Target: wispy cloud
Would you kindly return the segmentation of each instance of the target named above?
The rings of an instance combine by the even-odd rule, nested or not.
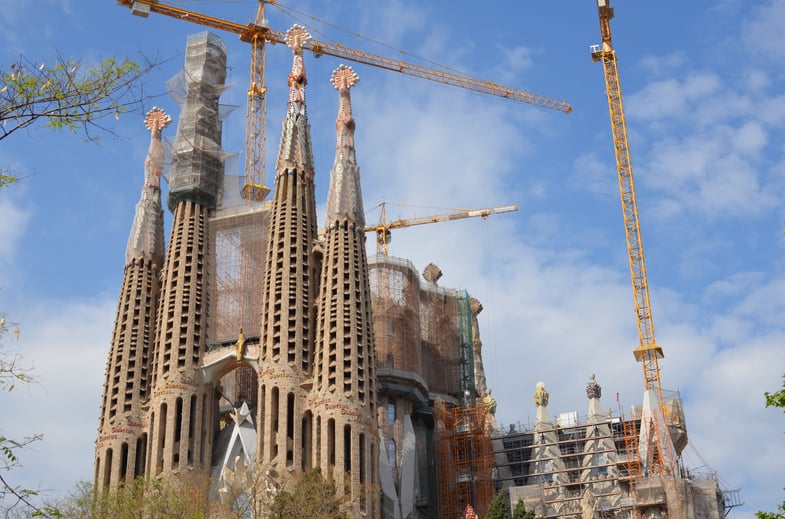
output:
[[[414,34],[425,33],[429,19],[428,10],[421,3],[404,0],[393,0],[378,5],[371,9],[362,9],[360,24],[362,32],[368,35],[373,35],[374,39],[391,45],[401,45],[404,39]]]
[[[648,84],[639,91],[627,96],[627,109],[626,113],[628,117],[646,122],[654,122],[666,119],[680,119],[690,117],[692,107],[697,102],[702,101],[708,96],[716,94],[721,88],[721,81],[717,76],[711,73],[693,73],[682,79],[673,78],[662,79]]]
[[[20,191],[22,188],[15,186],[8,186],[0,190],[0,222],[3,222],[2,227],[0,241],[0,265],[7,276],[7,269],[9,262],[13,259],[16,254],[20,240],[25,233],[28,222],[31,216],[31,210],[20,202]],[[0,274],[0,282],[2,282],[3,274]]]
[[[738,128],[718,126],[704,132],[697,132],[681,139],[665,138],[653,142],[650,150],[646,155],[648,161],[637,171],[645,171],[645,181],[648,186],[663,194],[665,199],[655,204],[655,213],[661,217],[670,217],[679,212],[696,213],[712,218],[739,215],[757,215],[776,206],[779,202],[776,184],[756,166],[757,157],[749,156],[764,147],[768,138],[759,125],[752,123]]]
[[[66,491],[79,480],[90,480],[92,476],[92,454],[98,420],[101,388],[103,384],[104,368],[108,353],[116,303],[115,297],[108,296],[92,300],[60,301],[40,301],[34,306],[19,310],[25,313],[19,341],[15,346],[33,367],[40,382],[11,393],[0,392],[0,404],[7,416],[13,416],[15,420],[4,420],[1,431],[6,437],[19,438],[35,434],[43,434],[44,440],[19,453],[22,468],[14,471],[14,483],[27,488],[49,490],[57,494]]]
[[[769,0],[761,4],[749,7],[749,15],[742,23],[741,29],[742,43],[749,50],[765,58],[770,58],[781,60],[785,57],[785,42],[782,37],[782,29],[785,25],[785,3],[781,0]]]

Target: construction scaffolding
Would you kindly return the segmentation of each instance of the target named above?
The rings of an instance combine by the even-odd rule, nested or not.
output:
[[[250,342],[258,340],[259,318],[263,264],[267,241],[267,221],[270,209],[269,204],[242,205],[234,203],[241,198],[237,179],[225,173],[227,160],[237,154],[224,152],[221,145],[221,122],[235,107],[219,103],[219,95],[228,88],[225,83],[226,65],[225,44],[219,37],[206,31],[187,37],[186,63],[183,69],[166,83],[168,92],[181,109],[176,135],[168,151],[172,161],[165,174],[169,184],[169,208],[184,200],[204,204],[211,209],[207,224],[207,251],[208,277],[199,283],[207,295],[203,303],[207,316],[207,351],[235,343],[244,332]],[[254,370],[247,366],[239,366],[221,379],[220,389],[226,400],[221,404],[228,408],[242,400],[255,406],[256,392]],[[186,270],[185,276],[189,279],[197,274]]]
[[[436,454],[436,468],[438,503],[438,517],[445,519],[463,519],[467,505],[471,505],[479,517],[484,517],[487,512],[495,494],[493,449],[487,426],[488,413],[482,404],[467,406],[449,406],[440,401],[435,406],[434,410]]]
[[[166,83],[169,94],[181,108],[176,135],[171,148],[171,165],[169,173],[169,209],[173,211],[179,201],[188,200],[211,208],[216,206],[224,174],[224,162],[228,155],[221,149],[221,121],[232,109],[219,104],[219,96],[228,87],[224,84],[226,73],[226,46],[220,38],[208,32],[188,36],[186,52],[186,63],[183,69]]]
[[[267,247],[268,222],[271,204],[267,202],[262,204],[224,209],[218,210],[209,221],[211,243],[214,244],[215,258],[214,280],[211,301],[214,306],[211,315],[210,342],[214,344],[236,341],[240,330],[248,337],[258,336],[260,326],[261,296],[260,289],[264,271],[264,260]]]
[[[432,394],[450,395],[462,402],[464,398],[461,380],[461,360],[459,307],[464,298],[457,296],[456,291],[444,289],[433,284],[424,288],[420,294],[420,314],[423,343],[422,348],[424,377],[429,383],[429,389]]]
[[[264,271],[264,259],[267,247],[268,221],[271,204],[267,202],[262,204],[243,205],[218,209],[209,220],[209,234],[214,254],[211,284],[210,301],[213,307],[210,316],[210,349],[234,345],[241,338],[248,345],[257,343],[260,326],[261,292],[258,288],[261,284]],[[258,381],[257,371],[245,364],[241,364],[221,378],[219,389],[223,397],[220,404],[222,414],[228,413],[244,401],[251,408],[256,408]]]
[[[519,499],[540,518],[580,517],[589,512],[595,517],[635,518],[640,517],[669,517],[692,518],[725,516],[733,504],[720,488],[715,474],[691,474],[685,471],[678,477],[643,476],[638,441],[641,416],[640,406],[633,406],[631,417],[615,416],[579,421],[576,413],[564,413],[550,427],[522,426],[513,427],[506,433],[493,438],[498,483],[508,490],[513,506]]]
[[[441,273],[434,264],[426,267],[426,283],[421,283],[419,275],[410,261],[385,255],[379,255],[369,259],[369,277],[373,304],[376,360],[378,375],[405,379],[432,394],[437,394],[453,403],[463,402],[464,396],[462,386],[474,388],[470,297],[465,291],[444,288],[435,284]]]
[[[380,392],[380,408],[384,410],[382,430],[387,454],[384,468],[392,477],[384,490],[385,509],[403,518],[414,512],[413,517],[443,518],[462,517],[467,504],[471,504],[477,513],[483,516],[494,495],[492,446],[488,435],[493,421],[482,400],[476,398],[475,379],[475,342],[479,342],[479,329],[473,322],[475,316],[471,298],[465,290],[444,288],[437,284],[443,272],[436,265],[428,264],[420,277],[411,261],[382,254],[369,259],[369,273],[373,310],[376,358]],[[397,497],[395,488],[402,489]]]
[[[474,399],[477,395],[475,380],[472,322],[471,300],[467,291],[456,291],[458,334],[459,353],[460,365],[460,379],[464,400],[468,402],[470,399]]]
[[[410,261],[389,256],[380,256],[369,258],[369,281],[373,305],[376,361],[378,373],[408,373],[422,375],[419,281],[419,275]]]

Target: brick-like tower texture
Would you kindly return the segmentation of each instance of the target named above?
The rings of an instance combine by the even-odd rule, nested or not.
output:
[[[226,71],[226,54],[224,42],[208,32],[188,37],[185,67],[186,95],[172,152],[172,172],[169,184],[169,207],[174,216],[163,277],[158,315],[152,386],[148,422],[151,437],[148,472],[152,476],[179,474],[189,471],[209,475],[212,448],[213,388],[203,383],[200,369],[207,342],[209,307],[207,214],[215,207],[223,174],[219,97],[223,90]]]
[[[423,516],[436,508],[432,403],[439,398],[457,406],[463,398],[460,365],[473,366],[471,357],[461,358],[461,344],[471,344],[472,319],[465,294],[436,286],[436,267],[426,269],[427,287],[422,287],[416,270],[408,262],[385,257],[369,263],[350,92],[359,79],[351,68],[340,66],[330,78],[339,95],[336,152],[328,189],[324,238],[319,240],[316,214],[314,162],[305,99],[306,76],[302,52],[310,37],[303,27],[296,26],[285,35],[293,54],[287,114],[283,119],[273,200],[263,207],[226,207],[219,97],[226,87],[226,49],[220,38],[207,32],[188,37],[184,70],[169,85],[181,110],[171,158],[168,205],[173,214],[170,241],[164,249],[160,180],[163,163],[161,131],[171,119],[156,108],[147,115],[152,144],[145,165],[145,180],[128,244],[125,270],[107,369],[95,457],[95,488],[102,493],[136,477],[171,479],[216,476],[219,489],[230,482],[238,455],[256,461],[257,474],[272,476],[283,486],[292,474],[318,467],[350,506],[350,516],[367,518]],[[251,406],[255,431],[243,420],[236,431],[227,418],[237,415],[241,400]],[[238,386],[240,379],[258,398],[248,398]],[[238,294],[257,305],[233,306]],[[266,240],[267,248],[255,255],[255,245]],[[481,354],[478,335],[473,353]]]
[[[313,387],[309,402],[314,418],[314,460],[327,478],[335,482],[337,490],[351,500],[355,517],[379,517],[378,483],[378,428],[376,420],[377,394],[368,264],[365,245],[365,222],[360,183],[360,178],[354,143],[355,122],[352,115],[350,90],[360,79],[351,68],[342,66],[333,72],[331,82],[339,92],[339,105],[336,127],[337,140],[335,161],[331,173],[326,212],[324,253],[320,281]]]
[[[163,166],[163,149],[161,143],[161,132],[171,121],[171,117],[158,108],[153,108],[145,117],[145,125],[151,133],[150,145],[144,167],[144,183],[140,199],[137,205],[126,251],[126,262],[106,373],[95,458],[95,486],[98,491],[110,490],[122,482],[130,482],[135,477],[144,474],[147,442],[143,406],[149,395],[149,363],[155,335],[155,317],[160,289],[159,274],[164,261],[163,211],[161,203],[160,177]]]
[[[289,81],[290,93],[287,113],[284,119],[276,170],[275,193],[270,221],[268,246],[264,272],[258,407],[257,412],[257,459],[261,468],[296,471],[310,468],[312,415],[305,407],[306,385],[312,370],[315,311],[314,304],[319,263],[313,249],[318,239],[314,187],[314,169],[309,125],[306,112],[305,97],[306,76],[303,64],[302,46],[310,37],[303,27],[295,26],[287,32],[287,42],[294,55]]]

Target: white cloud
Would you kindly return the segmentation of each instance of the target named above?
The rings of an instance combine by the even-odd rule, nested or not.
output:
[[[749,14],[742,23],[741,37],[743,45],[749,50],[766,58],[772,58],[778,60],[785,58],[785,42],[782,37],[782,29],[785,24],[785,3],[781,0],[768,0],[763,4],[749,7]]]
[[[0,222],[2,222],[0,229],[0,266],[7,266],[9,261],[15,256],[20,239],[24,234],[29,220],[31,216],[31,210],[19,203],[20,191],[15,187],[7,187],[0,190]],[[0,281],[2,281],[3,274],[0,274]]]
[[[361,25],[365,34],[373,34],[375,40],[393,45],[399,45],[405,38],[413,33],[425,32],[428,16],[427,11],[421,3],[408,2],[404,0],[394,0],[377,5],[374,9],[362,9],[362,16]]]
[[[618,185],[613,178],[608,176],[615,170],[615,164],[609,164],[602,161],[594,151],[580,156],[575,159],[573,168],[574,172],[569,179],[572,186],[579,189],[583,188],[593,193],[601,195],[606,198],[618,197]]]
[[[436,92],[424,88],[418,83],[401,90],[366,91],[357,96],[358,138],[358,152],[364,175],[363,193],[368,201],[383,196],[388,200],[441,207],[474,207],[519,201],[505,199],[503,186],[510,177],[516,159],[531,151],[528,140],[515,126],[502,106],[492,103],[480,105],[472,95],[435,88]],[[518,175],[525,179],[526,173],[523,169]]]
[[[499,44],[497,50],[503,58],[503,63],[494,68],[493,75],[495,81],[501,84],[515,84],[519,83],[522,74],[532,68],[534,61],[534,57],[543,53],[543,50],[520,45],[514,46],[503,45]]]
[[[743,73],[743,78],[746,89],[750,90],[756,93],[764,92],[766,89],[772,85],[772,80],[768,72],[760,69],[751,69]]]
[[[743,124],[735,133],[733,140],[738,150],[741,154],[754,156],[759,155],[768,142],[768,136],[766,130],[758,123],[754,121],[750,121]]]
[[[683,52],[673,52],[662,56],[661,55],[644,57],[641,61],[641,65],[655,77],[659,77],[676,72],[687,64],[687,59]]]
[[[705,132],[698,132],[681,139],[665,138],[652,142],[643,170],[646,185],[662,193],[666,197],[655,202],[657,216],[673,216],[675,212],[697,213],[712,217],[735,215],[757,215],[776,206],[778,199],[775,180],[765,176],[765,172],[755,167],[759,152],[766,142],[765,134],[758,124],[750,123],[739,128],[717,126]]]
[[[664,79],[648,83],[643,89],[628,96],[626,104],[626,113],[630,119],[639,119],[645,121],[656,121],[668,118],[679,120],[690,116],[691,103],[702,101],[707,97],[718,93],[721,89],[721,81],[716,75],[708,72],[690,73],[682,80],[675,78]]]
[[[40,302],[32,308],[26,308],[19,341],[15,347],[33,367],[41,382],[10,393],[0,393],[0,404],[7,416],[13,416],[15,420],[4,420],[0,432],[7,437],[18,438],[35,434],[43,434],[43,440],[19,453],[22,468],[15,469],[12,475],[14,483],[26,488],[51,490],[53,496],[71,489],[78,480],[92,480],[93,451],[97,428],[106,359],[108,354],[116,304],[116,298],[108,295],[94,300]]]

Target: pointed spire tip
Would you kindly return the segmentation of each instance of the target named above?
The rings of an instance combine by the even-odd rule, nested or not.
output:
[[[348,90],[357,84],[360,79],[359,75],[352,69],[352,67],[341,64],[338,68],[333,71],[330,81],[333,86],[338,90]]]
[[[156,130],[160,131],[172,122],[172,117],[169,115],[162,109],[156,106],[147,112],[144,121],[145,127],[152,132]]]
[[[311,36],[305,27],[297,24],[294,24],[286,33],[286,41],[288,46],[296,53],[302,50],[303,46],[311,40]]]

